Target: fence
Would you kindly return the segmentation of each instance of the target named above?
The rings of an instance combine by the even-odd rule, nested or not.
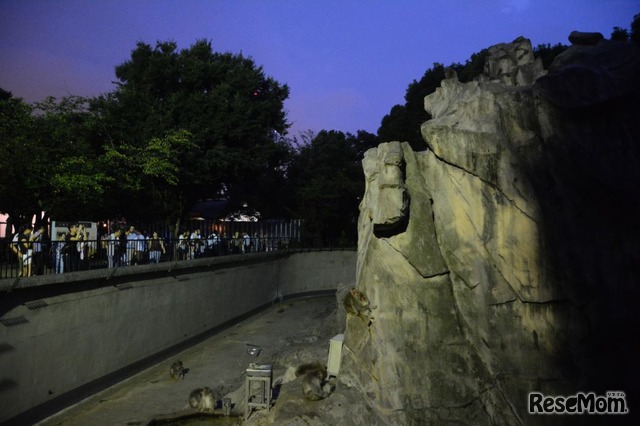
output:
[[[216,238],[186,239],[160,239],[161,245],[150,238],[109,240],[105,239],[66,243],[62,241],[44,241],[37,244],[31,243],[25,253],[18,253],[14,251],[15,244],[8,238],[0,239],[0,278],[11,278],[25,276],[50,274],[115,267],[121,267],[141,264],[188,260],[197,258],[261,252],[301,247],[299,238],[259,235],[243,237],[240,233],[237,238],[220,237]]]
[[[201,257],[222,256],[233,254],[272,251],[287,248],[322,248],[326,249],[341,248],[353,248],[356,243],[342,239],[307,237],[302,235],[302,220],[296,218],[290,220],[263,220],[256,222],[215,221],[191,220],[185,224],[186,232],[181,239],[174,238],[166,224],[134,224],[135,229],[147,236],[146,240],[133,242],[123,239],[119,246],[111,243],[104,239],[117,229],[125,230],[129,229],[130,224],[125,222],[96,222],[97,227],[80,247],[74,243],[74,249],[57,241],[59,236],[55,235],[39,244],[31,243],[31,251],[19,257],[12,249],[11,234],[0,239],[0,279],[34,275],[42,275],[149,263],[187,260]],[[157,232],[164,244],[164,250],[152,250],[158,247],[147,238]],[[196,242],[189,240],[190,235],[198,231],[201,238]]]

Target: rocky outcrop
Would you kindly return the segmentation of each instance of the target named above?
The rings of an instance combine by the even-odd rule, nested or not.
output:
[[[484,75],[464,85],[453,74],[442,81],[440,89],[425,98],[425,108],[433,118],[422,125],[422,134],[430,149],[415,153],[407,143],[389,142],[367,152],[363,161],[367,184],[360,215],[357,287],[370,298],[375,320],[370,325],[356,316],[348,316],[340,378],[342,386],[354,386],[366,395],[377,413],[392,425],[422,424],[544,424],[567,421],[567,417],[531,416],[527,410],[527,393],[537,391],[550,395],[568,395],[588,391],[624,390],[629,396],[638,388],[630,377],[639,370],[626,346],[634,310],[632,304],[639,274],[640,204],[637,192],[640,182],[640,95],[636,85],[623,83],[640,75],[638,46],[606,42],[571,47],[547,73],[532,56],[530,41],[520,38],[491,48]],[[595,85],[584,86],[573,78],[576,69],[593,76]],[[572,419],[588,423],[583,415]]]

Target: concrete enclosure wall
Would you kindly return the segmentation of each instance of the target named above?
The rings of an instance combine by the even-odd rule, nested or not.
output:
[[[302,253],[281,252],[202,259],[194,261],[65,274],[45,277],[35,277],[18,282],[0,282],[0,422],[5,421],[107,376],[187,341],[284,298],[302,294],[335,290],[339,283],[355,282],[356,251],[323,251]]]

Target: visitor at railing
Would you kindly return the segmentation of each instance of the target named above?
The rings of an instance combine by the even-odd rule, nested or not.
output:
[[[189,254],[188,258],[191,259],[202,257],[204,251],[204,247],[199,229],[197,229],[191,233],[189,239]]]
[[[126,238],[126,250],[123,261],[126,266],[132,265],[137,263],[135,257],[134,259],[135,253],[135,247],[137,239],[137,233],[134,226],[130,226],[129,230],[125,232]]]
[[[122,259],[124,251],[122,247],[121,240],[121,229],[117,229],[111,234],[105,234],[102,239],[102,243],[101,245],[102,249],[106,251],[107,263],[107,268],[112,268],[122,266]]]
[[[83,247],[79,243],[86,239],[86,228],[82,225],[74,224],[68,227],[69,231],[66,235],[65,246],[66,250],[65,265],[65,272],[71,272],[80,270],[80,253]]]
[[[210,256],[220,256],[220,244],[221,240],[217,232],[213,231],[209,236],[206,241],[207,245],[205,249],[205,255]]]
[[[177,260],[187,260],[189,253],[189,238],[190,236],[189,231],[184,231],[178,236],[177,255]]]
[[[148,262],[147,254],[147,250],[146,237],[143,231],[136,231],[135,252],[135,264],[144,264]]]
[[[32,273],[35,275],[43,275],[45,266],[45,248],[43,243],[46,239],[46,233],[44,225],[40,225],[32,235],[32,254],[33,258],[32,263]]]
[[[33,237],[31,226],[27,226],[22,229],[22,231],[14,236],[12,242],[12,250],[18,259],[19,271],[18,277],[26,277],[31,276],[32,252],[32,247],[31,242]]]
[[[157,232],[155,230],[152,235],[149,239],[149,263],[160,263],[161,254],[166,254],[166,249],[163,240],[159,237]]]
[[[50,256],[52,256],[54,260],[54,272],[59,274],[64,272],[64,260],[66,253],[66,248],[65,250],[66,242],[66,232],[60,232],[57,236],[57,240],[52,244],[51,249]]]

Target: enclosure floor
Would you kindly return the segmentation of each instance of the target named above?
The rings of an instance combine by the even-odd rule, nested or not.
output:
[[[244,415],[244,372],[250,363],[272,364],[274,380],[283,377],[288,367],[315,360],[327,361],[329,341],[335,332],[336,297],[316,297],[283,302],[233,326],[173,357],[44,420],[38,425],[146,425],[150,422],[161,417],[184,414],[189,411],[188,398],[192,390],[206,386],[218,393],[217,398],[230,397],[234,406],[233,414]],[[173,381],[168,374],[171,364],[180,359],[188,371],[183,380]],[[254,416],[256,424],[267,422],[266,410],[257,410]],[[249,344],[263,348],[258,357],[248,354]]]

